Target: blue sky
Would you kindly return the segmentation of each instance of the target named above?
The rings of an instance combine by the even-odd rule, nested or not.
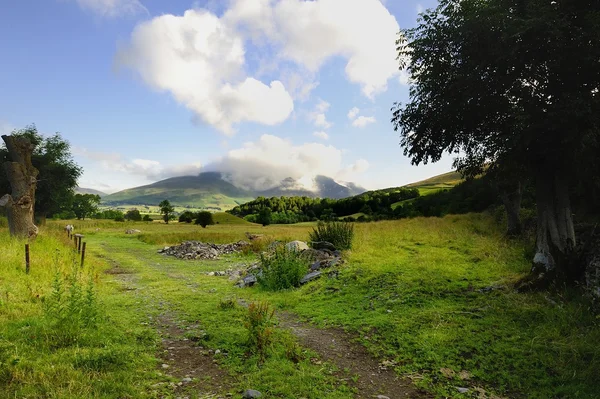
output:
[[[4,134],[33,122],[44,135],[59,132],[71,143],[76,161],[85,168],[79,185],[112,192],[173,176],[209,170],[226,171],[237,184],[250,188],[265,188],[290,175],[310,186],[312,176],[323,173],[340,181],[354,181],[370,189],[401,185],[450,170],[450,156],[437,164],[415,167],[402,154],[398,135],[389,123],[393,101],[405,102],[409,91],[405,77],[395,67],[393,43],[397,29],[414,26],[419,9],[434,6],[434,1],[392,0],[232,0],[228,1],[94,0],[22,0],[4,3],[0,9],[0,48],[3,60],[0,75],[0,132]]]

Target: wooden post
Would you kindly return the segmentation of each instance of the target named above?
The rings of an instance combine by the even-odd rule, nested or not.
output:
[[[29,244],[25,244],[25,251],[26,269],[26,274],[29,274],[30,268],[30,257]]]
[[[81,234],[75,234],[76,242],[76,246],[78,253],[81,253],[82,238],[85,236]]]
[[[85,256],[86,246],[86,242],[83,242],[83,244],[81,252],[81,267],[85,266],[84,265]]]

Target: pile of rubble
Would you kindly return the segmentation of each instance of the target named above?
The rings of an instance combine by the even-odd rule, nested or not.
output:
[[[169,247],[160,250],[157,252],[165,255],[174,256],[180,259],[210,259],[208,260],[219,259],[219,256],[239,252],[246,246],[250,244],[245,241],[239,241],[234,243],[224,244],[219,244],[207,243],[196,241],[186,241],[179,245],[170,247]]]

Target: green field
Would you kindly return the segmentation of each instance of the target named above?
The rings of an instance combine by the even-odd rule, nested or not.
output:
[[[512,284],[529,272],[530,245],[505,239],[489,215],[466,215],[357,224],[353,249],[344,255],[347,261],[336,278],[322,278],[298,289],[273,293],[258,287],[239,289],[226,277],[207,276],[204,272],[224,270],[237,264],[255,262],[254,253],[226,256],[216,261],[185,261],[156,254],[156,249],[190,239],[221,243],[246,239],[246,231],[264,235],[264,239],[306,240],[314,224],[263,227],[233,219],[205,228],[189,224],[121,223],[94,220],[74,222],[78,232],[84,233],[89,255],[82,270],[58,222],[50,222],[31,246],[31,275],[23,273],[23,241],[9,239],[6,227],[0,230],[0,398],[154,398],[240,396],[245,388],[259,389],[266,398],[353,398],[352,380],[341,379],[333,364],[319,361],[315,353],[299,347],[289,329],[275,327],[270,355],[263,362],[247,352],[244,322],[248,310],[235,302],[267,301],[275,308],[291,312],[319,327],[340,327],[353,334],[369,352],[436,398],[597,398],[600,361],[600,320],[590,311],[588,303],[572,291],[517,293]],[[222,387],[208,392],[209,379],[180,386],[162,366],[160,333],[166,314],[202,351],[219,350],[213,359],[228,377]],[[125,235],[127,227],[143,231],[136,235]],[[456,387],[467,387],[469,391],[461,395]]]

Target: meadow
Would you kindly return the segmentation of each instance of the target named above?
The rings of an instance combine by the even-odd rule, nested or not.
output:
[[[258,257],[251,252],[229,255],[214,261],[186,261],[157,254],[157,249],[191,239],[222,244],[246,239],[246,233],[263,234],[263,240],[307,240],[314,224],[260,226],[227,216],[209,228],[177,223],[122,223],[95,220],[73,221],[77,232],[84,234],[89,254],[83,267],[61,228],[64,222],[49,222],[38,239],[31,243],[31,274],[24,274],[23,241],[10,239],[5,227],[0,229],[0,397],[104,398],[213,397],[229,395],[238,399],[244,389],[255,388],[268,398],[350,398],[358,395],[351,380],[343,378],[333,362],[320,361],[317,354],[301,345],[291,331],[276,322],[269,329],[272,334],[265,358],[248,346],[248,311],[243,304],[265,302],[278,311],[286,311],[319,328],[343,329],[382,363],[409,379],[426,397],[477,398],[596,398],[598,390],[600,319],[576,290],[566,289],[549,292],[517,292],[513,285],[530,271],[531,243],[506,240],[493,218],[483,213],[439,218],[419,218],[356,224],[353,249],[344,253],[346,263],[332,277],[327,276],[296,289],[274,292],[257,287],[239,289],[227,278],[206,274],[255,262]],[[214,385],[214,381],[193,378],[193,383],[182,385],[161,366],[165,361],[163,344],[166,315],[197,346],[208,353],[226,375],[223,385],[210,391],[202,387]],[[125,235],[126,228],[140,229],[139,235]]]

